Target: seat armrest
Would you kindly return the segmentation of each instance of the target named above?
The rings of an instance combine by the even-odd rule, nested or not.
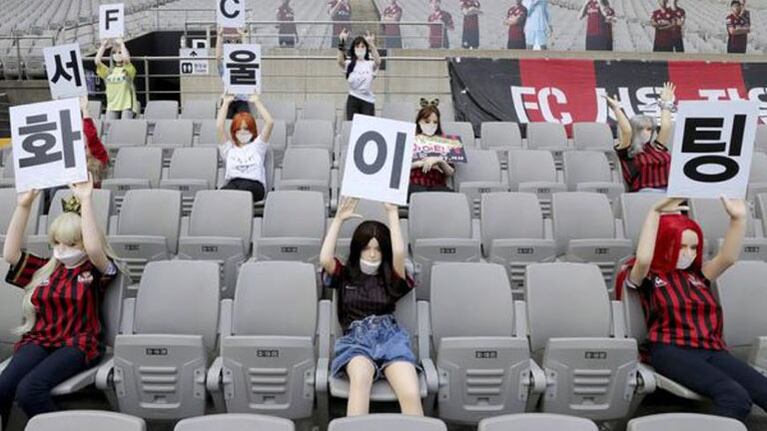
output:
[[[189,234],[189,230],[190,218],[189,216],[185,216],[181,218],[181,222],[180,226],[179,237],[186,236],[190,235]]]
[[[436,394],[439,389],[439,376],[436,367],[431,358],[426,358],[421,360],[421,366],[423,370],[423,374],[426,382],[427,390],[427,394]]]
[[[525,301],[519,300],[515,300],[514,303],[515,320],[514,323],[514,336],[518,338],[526,338],[528,334],[527,321],[526,309],[526,305]]]
[[[331,318],[332,320],[332,302],[329,300],[322,300],[319,302],[318,327],[318,356],[329,360],[330,356],[330,336],[332,325]]]
[[[612,331],[613,337],[618,338],[626,338],[626,334],[625,321],[623,311],[623,305],[621,301],[616,301],[611,301],[612,315]]]
[[[210,394],[217,393],[221,392],[222,387],[221,383],[221,379],[223,367],[223,359],[221,356],[217,356],[209,368],[207,373],[206,382],[206,388]]]
[[[430,310],[430,306],[428,302],[424,301],[417,301],[418,343],[419,360],[431,359],[430,349],[432,332],[431,333]]]
[[[651,369],[644,364],[640,363],[638,367],[637,376],[640,380],[639,384],[640,383],[637,387],[638,393],[648,394],[656,391],[657,385],[656,381],[655,374]]]
[[[317,362],[317,366],[315,374],[315,391],[322,396],[327,396],[329,389],[329,382],[330,362],[328,358],[320,357]]]
[[[531,387],[531,393],[544,393],[546,389],[547,385],[547,380],[546,375],[544,371],[533,359],[529,359],[530,371],[530,381],[528,386]]]
[[[119,333],[124,334],[132,334],[134,329],[134,315],[136,298],[127,298],[123,300],[123,308],[122,312],[120,325],[120,329]]]
[[[48,215],[41,215],[39,218],[38,225],[38,229],[36,233],[39,235],[46,235],[47,233],[47,225]]]
[[[233,304],[233,299],[225,299],[221,301],[220,307],[219,326],[219,333],[221,338],[232,335],[232,326]]]
[[[95,383],[96,376],[99,368],[100,367],[96,366],[77,374],[54,387],[51,391],[51,394],[55,396],[73,394]]]
[[[11,358],[9,358],[4,361],[0,362],[0,374],[2,374],[2,373],[9,364],[11,360]]]
[[[111,382],[112,375],[114,368],[114,358],[110,358],[99,366],[96,373],[95,380],[95,387],[103,391],[111,390],[112,380]]]
[[[112,236],[117,234],[117,226],[119,218],[119,216],[117,215],[113,215],[109,217],[109,221],[108,236]]]
[[[263,220],[260,216],[253,219],[252,230],[252,242],[255,252],[255,247],[256,241],[262,237],[262,228]]]

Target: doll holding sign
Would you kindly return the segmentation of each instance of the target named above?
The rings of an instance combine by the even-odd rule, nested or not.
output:
[[[428,157],[424,159],[415,161],[411,164],[409,193],[437,191],[453,191],[447,185],[447,179],[454,174],[454,168],[444,157]],[[439,99],[429,102],[425,99],[421,99],[421,104],[422,108],[418,113],[416,119],[416,135],[424,135],[429,137],[438,136],[444,136],[441,125],[441,115],[438,107]]]

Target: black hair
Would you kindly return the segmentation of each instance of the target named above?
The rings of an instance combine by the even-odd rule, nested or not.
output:
[[[361,43],[365,45],[366,49],[365,60],[370,60],[370,46],[363,36],[357,36],[353,41],[349,49],[349,54],[350,62],[347,68],[346,73],[346,77],[347,79],[356,66],[357,58],[355,51],[356,46]]]
[[[742,3],[738,0],[732,0],[730,5],[731,7],[737,4],[738,5],[739,5]]]
[[[428,119],[432,114],[436,114],[437,118],[437,128],[434,136],[442,136],[443,134],[441,120],[441,114],[438,108],[435,104],[428,104],[419,110],[415,120],[416,126],[416,135],[423,133],[420,125],[420,121]]]
[[[383,277],[388,286],[392,278],[393,264],[393,259],[390,229],[384,224],[377,221],[368,220],[361,223],[355,230],[352,236],[350,247],[349,255],[345,269],[350,280],[356,280],[362,275],[359,262],[363,251],[374,237],[379,245],[381,253],[381,266],[379,267],[378,276]]]

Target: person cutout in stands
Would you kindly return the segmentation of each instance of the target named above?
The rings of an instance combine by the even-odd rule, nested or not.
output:
[[[296,24],[294,23],[295,19],[294,11],[290,5],[290,0],[283,0],[276,13],[276,20],[282,22],[277,25],[279,35],[278,40],[280,47],[295,47],[299,42]]]
[[[348,30],[344,30],[339,37],[337,60],[338,65],[344,72],[348,84],[349,90],[346,106],[346,120],[352,121],[355,113],[371,116],[375,116],[375,96],[372,90],[372,85],[381,63],[381,59],[375,45],[375,35],[368,33],[363,37],[359,36],[353,40],[348,51],[348,60],[346,57],[347,53],[345,49],[349,34]]]
[[[619,140],[615,150],[620,161],[624,179],[629,192],[665,192],[668,184],[668,179],[671,161],[671,156],[668,150],[668,146],[672,137],[672,111],[674,107],[675,87],[672,83],[666,82],[661,92],[659,104],[661,113],[660,118],[660,130],[656,133],[655,118],[645,115],[636,115],[629,120],[621,108],[616,96],[612,98],[606,97],[608,103],[615,116],[619,130]]]
[[[686,11],[678,5],[678,0],[670,0],[670,6],[669,8],[672,14],[671,40],[672,44],[672,48],[674,52],[684,52],[684,33],[683,29],[686,18]]]
[[[349,381],[347,416],[368,415],[371,388],[375,380],[386,378],[397,396],[403,415],[423,416],[415,357],[410,344],[410,335],[397,322],[394,316],[397,301],[409,293],[414,285],[412,278],[406,274],[405,263],[407,251],[401,232],[397,205],[384,203],[389,225],[374,221],[364,221],[354,230],[348,258],[345,264],[335,256],[335,249],[341,227],[347,219],[361,217],[354,212],[359,199],[343,198],[328,231],[322,246],[320,260],[323,270],[323,285],[334,290],[338,304],[336,313],[344,335],[335,342],[331,376],[348,375]]]
[[[21,337],[9,364],[0,375],[0,410],[4,428],[15,400],[28,417],[57,410],[50,391],[60,383],[97,364],[105,351],[100,312],[100,300],[104,290],[119,271],[116,256],[97,224],[92,196],[93,184],[91,180],[72,185],[73,197],[62,202],[64,212],[51,223],[47,233],[54,256],[45,259],[22,250],[26,226],[30,216],[31,206],[38,194],[35,189],[18,195],[17,205],[9,225],[4,247],[4,259],[11,265],[5,282],[24,289],[22,325],[15,330]]]
[[[234,98],[231,94],[225,94],[217,117],[217,124],[219,147],[220,154],[225,164],[225,185],[220,189],[249,191],[252,195],[254,203],[264,199],[267,185],[265,161],[273,126],[272,116],[260,100],[257,94],[252,94],[250,98],[263,122],[263,128],[259,135],[254,117],[249,112],[241,112],[235,115],[228,130],[226,130],[226,115]]]
[[[440,157],[428,157],[421,160],[414,161],[411,166],[409,185],[409,195],[418,192],[448,192],[453,191],[447,185],[447,178],[454,174],[454,167],[444,159]],[[438,108],[439,98],[430,102],[425,99],[421,99],[421,108],[416,117],[416,135],[435,136],[444,136],[441,125],[441,115]]]
[[[525,24],[525,36],[528,49],[533,49],[548,50],[548,40],[553,32],[553,28],[550,23],[550,18],[548,6],[548,0],[526,0],[525,6],[528,11],[528,17]]]
[[[382,19],[383,23],[383,29],[385,37],[384,43],[384,47],[388,49],[400,49],[403,47],[399,22],[401,22],[403,11],[397,0],[391,0],[390,4],[384,9]]]
[[[587,17],[586,46],[586,50],[612,50],[612,23],[615,19],[615,15],[613,10],[609,5],[606,0],[586,0],[580,11],[580,19]]]
[[[136,69],[130,60],[130,54],[122,38],[113,40],[103,40],[94,59],[97,75],[105,82],[107,103],[106,110],[106,116],[107,120],[116,119],[132,119],[140,113],[140,108],[135,88]],[[111,46],[112,51],[110,67],[103,63],[104,52]]]
[[[655,29],[653,52],[673,52],[673,41],[672,39],[674,23],[674,13],[667,5],[667,0],[659,0],[659,9],[653,10],[651,17],[651,24]]]
[[[333,21],[337,23],[333,25],[333,35],[331,43],[333,48],[337,47],[341,33],[350,27],[348,23],[351,19],[351,14],[352,12],[349,0],[328,0],[328,13]]]
[[[432,11],[428,18],[428,23],[436,23],[429,26],[429,48],[449,48],[448,30],[454,30],[454,22],[451,14],[441,9],[441,0],[430,0]]]
[[[460,0],[461,11],[464,17],[463,20],[463,25],[462,48],[475,49],[479,48],[480,39],[479,30],[479,16],[482,12],[479,0]]]
[[[508,34],[507,49],[526,49],[526,45],[524,29],[528,13],[527,8],[522,4],[522,0],[516,0],[514,5],[511,6],[507,12],[505,24],[508,28]]]
[[[727,53],[746,53],[748,41],[748,34],[750,31],[750,13],[745,9],[739,0],[733,0],[731,3],[731,12],[726,18],[726,25],[728,34],[727,49]]]
[[[728,352],[723,337],[723,315],[712,284],[738,259],[746,229],[748,207],[743,200],[720,199],[730,219],[729,227],[717,255],[707,262],[703,263],[704,240],[700,225],[682,214],[682,199],[667,198],[655,205],[646,216],[639,238],[635,257],[624,265],[616,279],[621,289],[620,294],[624,296],[629,289],[638,293],[644,313],[647,329],[647,341],[640,347],[644,359],[660,374],[713,401],[713,413],[744,421],[751,411],[752,401],[763,409],[767,408],[767,378]]]
[[[220,78],[223,79],[225,70],[223,58],[224,52],[223,44],[228,43],[245,43],[247,36],[247,32],[243,29],[229,29],[222,27],[218,27],[215,50],[215,54],[218,73]],[[230,106],[225,119],[232,119],[236,114],[244,112],[250,114],[250,106],[248,102],[249,96],[246,94],[236,94],[233,101]]]

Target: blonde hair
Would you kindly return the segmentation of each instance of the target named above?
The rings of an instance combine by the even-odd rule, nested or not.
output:
[[[49,261],[35,272],[31,280],[24,288],[25,292],[22,302],[23,321],[21,326],[15,328],[14,332],[18,335],[22,335],[32,330],[36,322],[36,309],[32,301],[36,289],[50,278],[59,263],[52,255]],[[82,244],[82,219],[78,214],[71,212],[64,212],[52,222],[48,230],[48,240],[51,245],[58,243],[69,245]],[[102,231],[100,235],[103,249],[106,255],[115,262],[119,271],[123,271],[113,250],[106,240]]]

